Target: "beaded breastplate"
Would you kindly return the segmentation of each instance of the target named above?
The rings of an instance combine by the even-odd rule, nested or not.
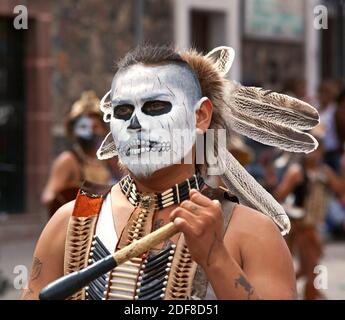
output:
[[[85,288],[72,296],[71,299],[90,299],[95,300],[104,299],[148,300],[187,299],[191,297],[195,288],[204,292],[207,288],[200,288],[200,281],[204,284],[208,284],[202,271],[192,259],[182,234],[174,242],[168,241],[159,248],[155,248],[139,257],[130,260],[92,282]],[[66,242],[65,259],[65,274],[84,268],[110,254],[102,242],[95,234],[97,219],[105,196],[110,189],[91,193],[87,185],[79,192],[73,214],[70,220]],[[127,176],[120,184],[123,192],[134,201],[135,209],[131,215],[117,245],[116,250],[120,249],[132,242],[152,232],[153,212],[162,205],[171,202],[178,203],[186,199],[183,195],[187,192],[181,184],[170,189],[164,194],[142,194],[134,193],[131,181]],[[195,176],[186,183],[188,188],[203,185],[203,181],[199,177]],[[199,278],[199,283],[195,285],[195,278]],[[167,194],[170,196],[161,200]],[[164,199],[169,199],[166,203]]]

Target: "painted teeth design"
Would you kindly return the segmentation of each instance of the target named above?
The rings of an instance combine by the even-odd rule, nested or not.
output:
[[[147,152],[155,152],[170,151],[171,149],[171,145],[170,141],[157,142],[148,140],[143,140],[135,139],[131,141],[126,145],[118,149],[119,153],[125,156],[135,155],[140,154]]]

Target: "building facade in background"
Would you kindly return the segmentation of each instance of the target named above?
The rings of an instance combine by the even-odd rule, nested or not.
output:
[[[138,43],[172,44],[181,50],[193,46],[204,53],[219,45],[232,46],[236,51],[236,57],[230,73],[230,77],[247,85],[256,85],[281,90],[286,80],[293,77],[306,78],[309,94],[314,94],[321,77],[344,77],[344,16],[344,1],[325,1],[329,8],[329,30],[316,30],[313,23],[315,17],[314,8],[321,2],[317,0],[212,0],[99,0],[59,1],[31,0],[21,1],[9,0],[0,4],[0,213],[26,213],[38,217],[45,214],[39,202],[40,194],[46,180],[52,158],[66,146],[63,125],[63,120],[71,105],[80,95],[81,91],[94,89],[100,98],[110,86],[114,71],[115,62]],[[18,4],[27,5],[29,17],[28,30],[15,30],[13,26],[14,8]]]

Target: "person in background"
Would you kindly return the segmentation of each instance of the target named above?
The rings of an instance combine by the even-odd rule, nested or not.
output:
[[[343,153],[345,149],[345,87],[340,93],[338,96],[337,101],[337,108],[335,112],[335,125],[340,145]]]
[[[318,102],[319,106],[318,110],[320,115],[320,123],[324,126],[325,130],[323,139],[325,155],[324,156],[325,163],[326,163],[337,172],[339,172],[339,164],[341,152],[340,144],[336,129],[335,120],[336,106],[335,101],[337,93],[337,88],[336,84],[331,81],[325,81],[320,85],[319,90]]]
[[[323,158],[324,148],[322,140],[318,137],[319,147],[313,152],[302,156],[300,162],[292,165],[288,168],[281,182],[276,189],[274,193],[275,198],[282,203],[288,199],[284,206],[291,219],[292,225],[287,241],[292,252],[296,251],[300,262],[299,269],[296,275],[297,278],[304,276],[306,280],[304,291],[304,299],[309,300],[319,299],[323,298],[322,294],[314,287],[314,280],[316,276],[314,270],[322,255],[322,242],[318,232],[318,228],[324,220],[328,203],[329,189],[339,195],[343,192],[345,186],[342,180],[338,178],[333,169],[323,162]]]
[[[308,103],[311,103],[312,101],[311,97],[307,96],[306,83],[305,79],[301,78],[290,78],[285,81],[283,89],[283,93],[297,98]]]
[[[331,235],[333,239],[345,239],[345,188],[341,195],[335,198],[330,202],[327,214],[325,223],[326,231]],[[340,160],[340,174],[344,182],[345,180],[345,125],[345,87],[340,93],[337,98],[337,108],[335,112],[335,127],[339,140],[341,152],[342,152]]]
[[[277,170],[275,166],[274,160],[276,156],[275,151],[273,148],[265,148],[258,157],[257,161],[260,168],[261,174],[261,176],[258,176],[260,183],[268,192],[272,193],[278,183],[278,177]]]
[[[96,152],[105,136],[107,129],[104,122],[102,120],[102,116],[99,110],[99,100],[94,91],[87,91],[82,93],[81,98],[73,104],[71,110],[66,119],[66,131],[73,145],[71,149],[62,152],[53,162],[47,183],[43,191],[41,198],[41,202],[47,207],[51,216],[60,206],[74,199],[83,181],[88,181],[99,184],[110,184],[116,182],[121,177],[121,173],[117,166],[117,162],[106,162],[98,160],[96,156]],[[111,172],[115,173],[113,176]]]
[[[332,200],[328,208],[325,224],[326,230],[331,235],[333,240],[345,240],[345,191],[338,197]]]

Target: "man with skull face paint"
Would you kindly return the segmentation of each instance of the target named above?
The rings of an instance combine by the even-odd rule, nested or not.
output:
[[[288,232],[289,222],[280,207],[233,158],[229,152],[218,150],[223,183],[231,190],[207,187],[196,163],[195,142],[197,134],[201,135],[211,128],[227,128],[231,125],[237,131],[259,141],[297,152],[309,152],[316,147],[314,138],[298,129],[313,127],[318,121],[317,112],[310,106],[292,98],[256,88],[248,88],[229,82],[224,77],[232,63],[233,52],[232,48],[221,47],[205,57],[192,51],[181,55],[166,47],[143,47],[132,51],[120,62],[110,90],[100,102],[105,121],[110,122],[111,130],[98,151],[99,159],[107,159],[117,155],[129,172],[117,185],[105,189],[88,185],[83,187],[76,200],[59,209],[43,232],[35,250],[35,256],[40,262],[40,275],[30,282],[26,298],[36,298],[40,289],[62,275],[84,268],[112,252],[120,249],[172,220],[181,232],[143,255],[129,261],[90,283],[87,287],[73,295],[72,299],[267,299],[295,299],[295,281],[291,257],[280,231]],[[253,101],[256,108],[265,108],[274,122],[265,118],[254,120],[266,116],[252,109]],[[231,194],[235,194],[242,202],[262,211],[265,215],[244,205],[236,204]],[[271,133],[276,130],[280,135],[280,139],[271,139]],[[268,122],[273,129],[268,131],[265,126]],[[291,108],[286,113],[280,106]],[[271,117],[271,113],[282,117]]]
[[[140,177],[148,177],[157,171],[171,164],[171,160],[180,161],[192,148],[195,133],[196,111],[203,101],[200,87],[194,75],[185,65],[176,64],[166,64],[149,67],[141,64],[137,64],[119,71],[114,78],[110,95],[113,108],[113,116],[110,122],[112,135],[121,160],[134,175]],[[173,132],[183,131],[183,137],[184,145],[182,145],[181,135],[174,135]]]

